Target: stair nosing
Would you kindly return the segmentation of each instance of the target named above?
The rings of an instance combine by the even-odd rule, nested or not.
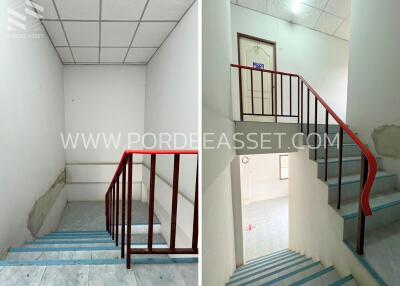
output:
[[[14,247],[9,249],[9,253],[14,253],[33,252],[54,252],[73,251],[77,252],[82,251],[102,251],[115,250],[119,250],[122,248],[119,246],[100,246],[96,247],[52,247],[54,248],[49,247],[25,248],[14,248]],[[168,247],[167,244],[152,244],[154,245],[152,246],[165,248]],[[134,246],[143,245],[143,247],[147,247],[147,243],[142,243],[144,244],[131,245]]]
[[[261,261],[257,263],[250,264],[246,264],[236,269],[233,275],[235,275],[253,268],[256,268],[262,265],[263,266],[265,266],[276,263],[277,262],[280,260],[284,260],[299,256],[302,256],[299,254],[294,252],[292,253],[288,253],[284,255],[280,256],[265,260],[266,261]]]
[[[320,271],[319,271],[308,276],[292,284],[289,285],[291,286],[299,286],[311,281],[320,277],[332,271],[334,271],[334,267],[332,266],[325,268]]]
[[[376,175],[375,180],[390,177],[394,177],[398,175],[395,173],[391,173],[379,171],[378,173],[377,171],[377,177]],[[329,181],[323,181],[326,183],[330,186],[337,186],[338,184],[338,177],[332,177],[327,180]],[[342,182],[341,184],[343,185],[355,183],[360,181],[360,179],[353,179],[349,181],[343,182],[343,178],[356,176],[354,175],[349,175],[345,176],[342,176]],[[336,178],[335,182],[331,183],[330,184],[329,179],[333,179],[331,178]]]
[[[337,286],[344,285],[344,283],[346,283],[354,279],[352,275],[351,274],[338,280],[328,285],[331,286]]]

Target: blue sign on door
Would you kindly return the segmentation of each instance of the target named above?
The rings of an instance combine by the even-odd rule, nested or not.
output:
[[[253,62],[253,68],[260,69],[264,69],[264,64],[260,63]]]

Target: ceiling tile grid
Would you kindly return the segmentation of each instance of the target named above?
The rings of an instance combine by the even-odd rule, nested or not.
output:
[[[350,36],[350,30],[351,0],[231,0],[231,3],[243,7],[247,8],[279,18],[320,32],[346,40],[349,40]]]
[[[31,0],[43,9],[43,16],[42,23],[50,38],[63,64],[147,64],[191,6],[196,0],[67,0]],[[267,0],[254,0],[254,2],[262,2]]]

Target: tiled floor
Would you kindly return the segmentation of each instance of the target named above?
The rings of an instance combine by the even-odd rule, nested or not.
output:
[[[366,233],[365,240],[365,248],[363,257],[381,277],[388,285],[400,285],[400,271],[399,273],[400,265],[400,221],[385,227]],[[355,250],[355,238],[350,241],[350,242]]]
[[[76,231],[83,230],[105,230],[104,202],[69,202],[66,207],[58,227],[58,231],[65,231],[72,230]],[[133,201],[132,208],[132,216],[133,224],[147,224],[148,218],[148,204],[138,201]],[[159,223],[158,217],[154,216],[154,223]]]
[[[79,265],[47,266],[5,267],[0,268],[0,285],[5,286],[77,286],[83,285],[88,286],[98,286],[102,285],[107,286],[146,286],[165,285],[188,286],[197,285],[197,264],[174,264],[158,265],[153,264],[149,265],[135,265],[132,270],[127,270],[124,265]]]
[[[246,261],[277,251],[284,249],[288,247],[288,197],[281,198],[252,203],[244,207],[243,214],[246,228],[244,234],[244,239],[245,259]]]

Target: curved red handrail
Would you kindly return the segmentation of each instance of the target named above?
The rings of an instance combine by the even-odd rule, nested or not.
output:
[[[369,198],[376,175],[377,171],[377,164],[376,159],[372,153],[352,131],[348,127],[340,118],[327,104],[311,86],[307,83],[303,77],[297,74],[282,72],[271,70],[265,69],[261,69],[235,64],[231,64],[231,67],[235,67],[241,69],[260,71],[290,76],[297,77],[307,86],[310,91],[327,111],[336,121],[339,125],[348,135],[359,148],[366,158],[368,160],[369,168],[367,179],[365,185],[361,194],[360,202],[365,216],[369,216],[373,214],[371,208],[369,201]]]
[[[117,169],[111,181],[110,187],[111,187],[117,178],[121,170],[125,164],[125,160],[127,159],[128,155],[134,154],[143,155],[163,155],[188,154],[194,154],[192,155],[198,154],[198,150],[125,150],[118,165]]]

